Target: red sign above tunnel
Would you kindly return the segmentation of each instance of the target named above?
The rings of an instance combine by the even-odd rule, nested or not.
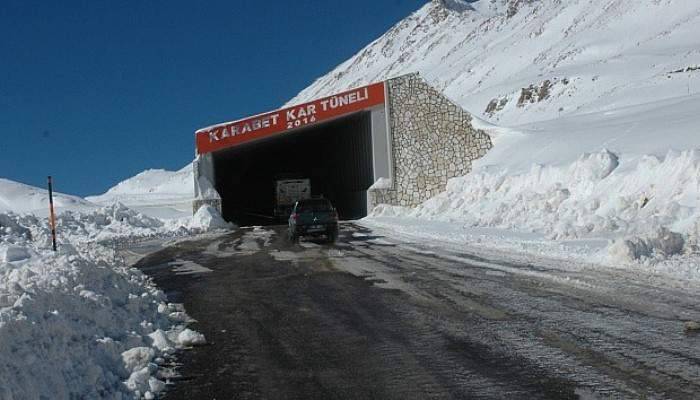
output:
[[[383,82],[352,90],[303,104],[267,113],[236,121],[201,129],[196,132],[196,141],[198,154],[204,154],[296,129],[309,126],[370,108],[385,103],[385,87]]]

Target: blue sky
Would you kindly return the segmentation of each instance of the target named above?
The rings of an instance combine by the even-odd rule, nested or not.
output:
[[[118,182],[148,168],[179,169],[193,158],[193,130],[206,125],[277,108],[313,81],[361,49],[407,15],[421,7],[428,0],[222,1],[197,2],[176,0],[112,1],[105,0],[61,1],[3,0],[0,9],[0,148],[0,177],[42,187],[48,174],[54,174],[58,191],[84,196],[101,193]]]

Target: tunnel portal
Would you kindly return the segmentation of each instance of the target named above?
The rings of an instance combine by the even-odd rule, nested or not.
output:
[[[355,219],[365,217],[368,211],[368,190],[379,177],[388,177],[390,169],[384,82],[359,88],[310,102],[228,123],[221,124],[199,130],[196,135],[198,157],[195,166],[195,207],[206,203],[217,206],[226,220],[243,225],[264,225],[286,221],[294,196],[304,198],[295,193],[291,196],[278,196],[277,181],[300,179],[304,182],[303,196],[328,198],[336,208],[341,219]]]
[[[195,213],[203,205],[215,206],[227,220],[243,225],[277,223],[290,211],[277,207],[275,183],[277,179],[297,179],[285,193],[288,202],[308,193],[328,198],[336,207],[342,219],[362,218],[377,205],[415,207],[444,191],[450,179],[466,175],[472,171],[474,161],[484,156],[493,146],[490,136],[474,123],[473,116],[414,73],[398,77],[309,102],[246,118],[200,129],[195,133],[197,157],[194,164]],[[271,218],[274,209],[280,217],[277,221]],[[310,180],[310,190],[305,180]]]
[[[312,196],[328,198],[337,209],[341,219],[354,219],[367,216],[367,190],[374,182],[372,157],[371,112],[361,112],[341,119],[272,138],[257,141],[214,153],[215,188],[221,197],[222,214],[226,220],[242,223],[261,221],[275,222],[273,211],[275,204],[275,180],[289,178],[304,178],[310,180]]]

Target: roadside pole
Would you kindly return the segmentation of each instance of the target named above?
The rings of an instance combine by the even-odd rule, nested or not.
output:
[[[53,251],[55,252],[57,251],[56,232],[56,224],[54,207],[53,198],[53,190],[52,177],[48,176],[49,205],[50,210],[49,221],[51,230]]]

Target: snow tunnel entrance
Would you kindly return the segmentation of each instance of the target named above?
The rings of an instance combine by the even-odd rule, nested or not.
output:
[[[372,137],[371,112],[365,111],[323,124],[282,135],[256,141],[213,153],[215,186],[222,199],[222,212],[225,219],[243,225],[257,224],[266,225],[280,223],[273,215],[275,204],[275,183],[276,179],[306,178],[310,180],[312,195],[325,197],[331,201],[337,209],[341,219],[357,219],[367,215],[367,190],[373,183]]]

